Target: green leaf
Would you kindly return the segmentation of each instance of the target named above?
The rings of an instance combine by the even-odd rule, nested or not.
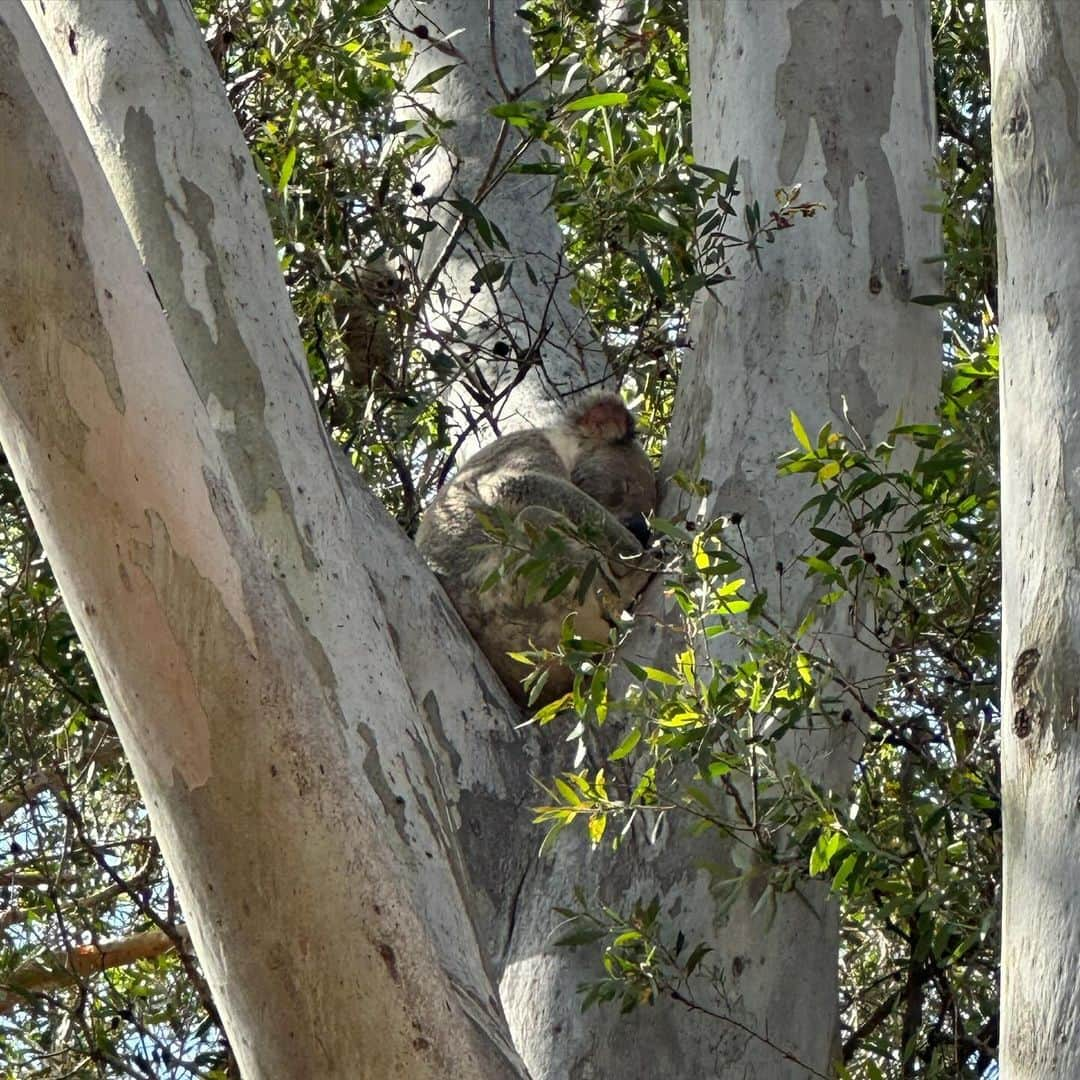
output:
[[[480,285],[493,284],[499,281],[506,274],[507,265],[502,261],[495,258],[484,263],[473,276],[473,283]]]
[[[291,146],[286,156],[281,168],[277,189],[279,194],[284,194],[294,169],[297,154],[297,150],[295,146]]]
[[[681,686],[683,681],[676,676],[662,670],[651,667],[643,667],[641,670],[646,678],[653,681],[672,686]]]
[[[726,184],[729,179],[729,173],[721,170],[702,165],[692,161],[688,161],[689,166],[692,171],[706,176],[720,184]]]
[[[640,266],[651,289],[659,303],[663,305],[667,303],[667,290],[660,274],[643,251],[626,252],[632,260]]]
[[[856,866],[859,856],[856,852],[852,852],[843,861],[832,883],[831,887],[833,892],[839,892]]]
[[[688,959],[685,966],[685,975],[689,977],[707,954],[712,951],[712,947],[704,943],[699,943],[695,948]]]
[[[804,560],[808,568],[808,571],[819,574],[827,579],[842,582],[843,578],[839,571],[829,563],[815,556],[809,556]]]
[[[553,162],[526,162],[513,167],[510,171],[514,173],[523,174],[552,175],[561,175],[564,171],[563,166]]]
[[[582,805],[582,800],[574,789],[561,778],[556,778],[554,782],[559,794],[566,803],[571,806],[578,806]]]
[[[569,567],[560,574],[551,584],[543,595],[543,602],[545,603],[557,597],[566,590],[575,577],[576,571],[574,567]]]
[[[608,92],[589,95],[575,99],[563,107],[568,111],[580,111],[595,108],[626,104],[629,100],[629,96],[624,92]]]
[[[608,760],[612,761],[619,760],[627,756],[636,746],[641,739],[642,733],[639,728],[634,728],[627,734],[616,748],[609,756]]]
[[[850,538],[830,530],[823,528],[813,527],[808,531],[816,538],[827,544],[837,547],[855,546]]]
[[[607,931],[599,927],[580,927],[555,940],[554,944],[558,946],[571,947],[591,943],[601,939],[606,936]]]
[[[528,101],[516,101],[497,104],[489,109],[489,113],[496,118],[509,119],[520,117],[533,117],[539,110],[537,103]]]
[[[431,90],[443,78],[457,67],[457,64],[450,64],[435,69],[423,77],[409,92],[412,93],[421,93]]]

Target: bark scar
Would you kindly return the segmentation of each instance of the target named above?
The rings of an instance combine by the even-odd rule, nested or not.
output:
[[[1032,677],[1038,665],[1041,654],[1037,648],[1032,647],[1025,649],[1019,653],[1014,663],[1011,685],[1013,696],[1019,696]]]

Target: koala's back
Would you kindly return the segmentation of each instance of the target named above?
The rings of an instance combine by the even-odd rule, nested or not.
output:
[[[524,584],[508,580],[484,591],[480,588],[501,563],[506,553],[487,534],[477,512],[490,514],[495,508],[511,516],[521,509],[513,495],[517,482],[526,488],[530,474],[558,475],[569,482],[570,471],[543,430],[529,430],[506,435],[478,451],[461,468],[424,513],[415,541],[460,615],[506,686],[520,699],[520,684],[524,669],[506,655],[508,651],[526,650],[535,636],[551,637],[550,627],[544,630],[552,615],[543,604],[527,602]]]
[[[446,485],[423,516],[416,537],[416,543],[459,607],[456,584],[461,583],[471,590],[486,580],[501,558],[502,553],[495,548],[486,554],[479,549],[492,546],[477,513],[497,508],[511,515],[517,511],[512,494],[514,480],[538,472],[570,479],[569,469],[543,430],[528,430],[504,436],[480,450],[465,463],[451,482]]]

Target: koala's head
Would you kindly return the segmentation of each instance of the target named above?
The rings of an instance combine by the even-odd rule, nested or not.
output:
[[[587,397],[567,413],[563,423],[563,434],[570,437],[577,451],[571,465],[571,481],[606,508],[644,542],[648,534],[643,517],[656,509],[657,493],[655,473],[645,452],[636,438],[633,417],[617,394],[602,392]]]

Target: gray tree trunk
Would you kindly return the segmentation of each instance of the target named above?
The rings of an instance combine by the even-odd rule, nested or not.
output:
[[[1080,324],[1076,302],[1080,276],[1076,253],[1080,236],[1080,23],[1071,0],[1010,2],[987,4],[993,103],[992,139],[998,232],[1001,336],[1002,622],[1002,784],[1004,857],[1000,1074],[1013,1080],[1080,1076],[1080,1039],[1075,1019],[1080,987],[1080,918],[1075,900],[1080,883],[1080,842],[1075,831],[1080,809],[1080,574],[1077,570],[1080,504],[1080,378],[1077,371]]]
[[[739,511],[756,574],[794,630],[811,596],[796,559],[809,538],[793,518],[812,493],[800,480],[776,476],[775,458],[793,444],[790,410],[814,433],[827,419],[844,432],[845,410],[870,445],[897,423],[930,418],[940,385],[940,320],[933,310],[910,302],[915,295],[941,292],[938,271],[923,261],[940,253],[939,219],[921,209],[934,189],[935,119],[927,3],[813,0],[755,3],[691,0],[689,8],[695,159],[723,169],[740,156],[739,187],[767,213],[778,189],[802,183],[802,199],[823,203],[827,209],[762,251],[760,271],[748,263],[695,313],[694,347],[684,361],[664,471],[695,468],[701,437],[706,441],[700,472],[715,485],[708,516]],[[523,887],[503,996],[516,1043],[536,1078],[689,1076],[804,1077],[812,1070],[828,1075],[836,1057],[838,916],[823,887],[783,896],[773,920],[752,911],[758,896],[748,894],[728,913],[719,915],[708,865],[725,877],[741,864],[731,848],[665,832],[657,839],[632,833],[617,859],[564,846]],[[667,1001],[635,1013],[630,1023],[613,1011],[575,1015],[564,1008],[578,983],[598,977],[595,955],[551,948],[548,908],[576,885],[625,911],[632,900],[658,897],[668,926],[712,945],[722,988],[700,983],[696,1003],[734,1023]],[[859,735],[835,716],[833,724],[791,740],[787,751],[814,781],[838,791],[846,788]],[[880,658],[857,641],[845,619],[804,644],[827,649],[851,679],[880,674]],[[642,660],[665,653],[661,620],[638,619],[635,648]]]
[[[439,227],[427,235],[420,265],[422,281],[439,283],[429,292],[425,315],[438,335],[455,342],[454,352],[467,375],[453,395],[461,415],[476,418],[481,431],[505,431],[542,422],[551,416],[551,404],[584,388],[599,386],[608,376],[605,355],[589,323],[569,295],[574,281],[551,205],[554,184],[548,175],[514,172],[517,166],[540,162],[541,154],[519,129],[492,115],[491,108],[537,94],[538,79],[518,0],[424,0],[396,0],[394,14],[414,52],[405,86],[420,87],[433,72],[451,66],[435,85],[435,93],[403,93],[398,100],[398,118],[419,125],[429,110],[450,127],[440,130],[440,142],[417,163],[416,179],[423,185],[424,200],[438,200],[432,214]],[[467,200],[505,237],[506,245],[481,243],[475,221],[449,200]],[[476,287],[477,273],[500,261],[507,272]],[[510,355],[503,359],[495,349],[509,344]],[[477,403],[489,397],[495,402],[490,410]]]

